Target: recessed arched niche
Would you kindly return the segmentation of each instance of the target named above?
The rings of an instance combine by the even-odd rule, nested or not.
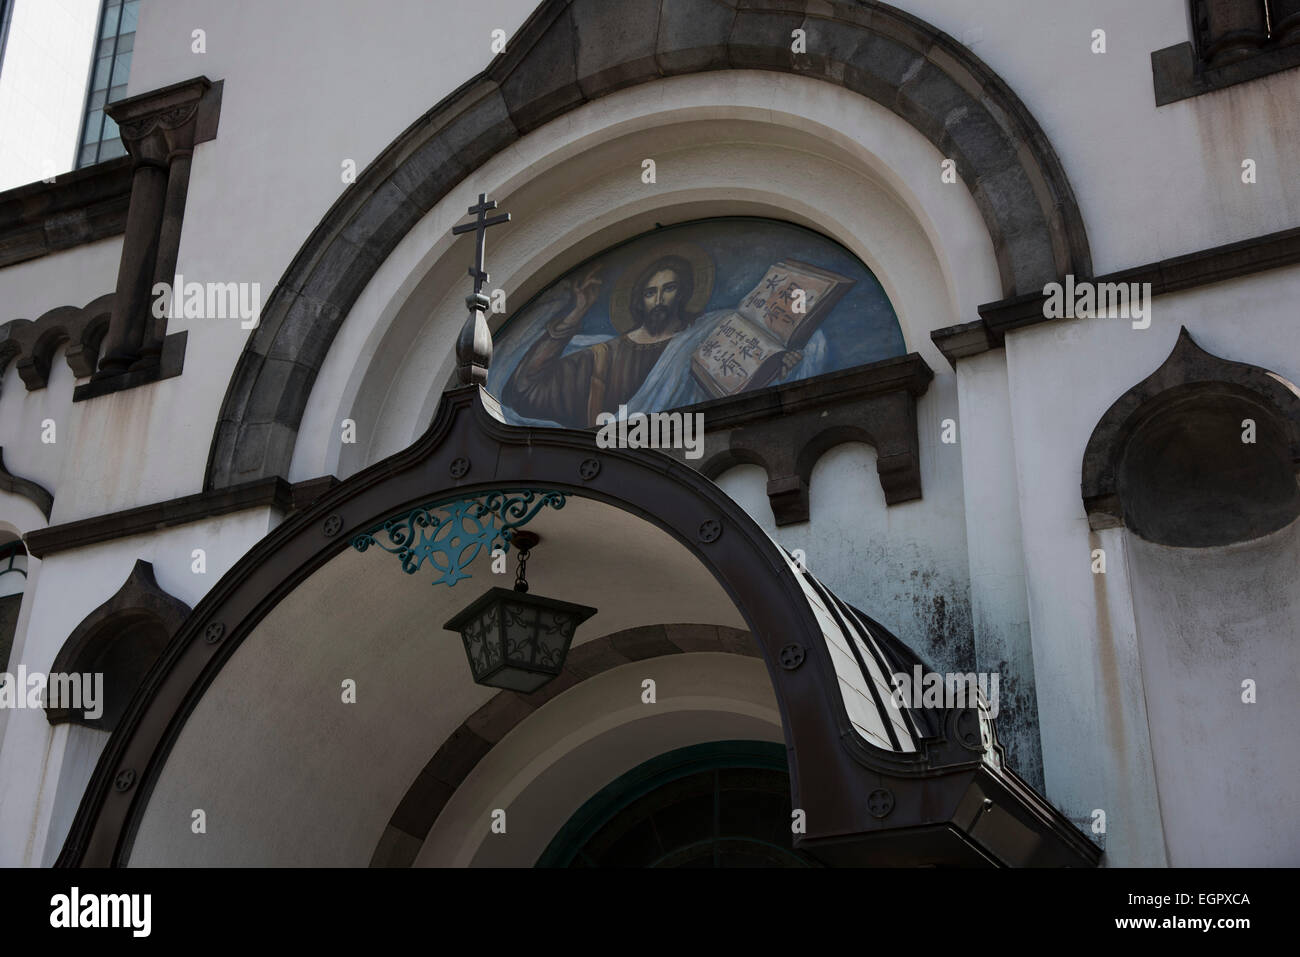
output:
[[[1180,547],[1213,547],[1259,538],[1286,526],[1300,514],[1300,488],[1296,478],[1300,457],[1300,392],[1282,377],[1253,365],[1224,360],[1200,349],[1185,328],[1163,366],[1116,401],[1095,427],[1084,458],[1082,492],[1093,529],[1122,525],[1149,542]]]
[[[128,579],[118,591],[83,620],[64,642],[51,668],[52,674],[81,676],[102,675],[102,697],[93,711],[64,702],[47,704],[46,715],[51,724],[70,722],[109,732],[115,730],[133,694],[190,611],[190,607],[158,586],[151,562],[137,560]]]
[[[737,463],[757,464],[766,470],[768,494],[777,526],[807,521],[810,511],[809,481],[817,458],[837,444],[862,441],[876,448],[878,473],[889,505],[921,497],[915,403],[934,375],[918,354],[908,354],[899,319],[879,279],[851,252],[834,240],[800,225],[759,217],[716,217],[659,228],[604,250],[560,275],[506,320],[495,336],[487,388],[500,399],[506,420],[516,425],[591,428],[675,409],[702,416],[696,448],[658,445],[713,478]]]
[[[904,355],[906,350],[898,318],[879,281],[865,265],[840,244],[812,230],[777,220],[748,217],[719,217],[656,229],[604,250],[565,273],[517,311],[496,334],[488,386],[513,424],[591,427],[601,412],[649,413],[758,392],[763,389]]]

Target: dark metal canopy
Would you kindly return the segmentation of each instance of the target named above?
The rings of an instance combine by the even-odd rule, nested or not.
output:
[[[890,675],[923,664],[904,644],[798,567],[740,506],[698,472],[656,450],[598,449],[594,432],[507,426],[493,397],[475,385],[447,391],[428,430],[412,446],[339,484],[255,545],[198,604],[140,687],[102,754],[58,861],[59,866],[122,866],[130,857],[132,839],[173,742],[204,692],[241,643],[274,606],[332,558],[380,523],[430,501],[482,496],[498,489],[538,488],[597,500],[636,515],[666,531],[694,555],[734,601],[762,651],[784,725],[794,806],[805,812],[807,829],[798,846],[831,864],[1095,866],[1101,850],[1006,766],[992,724],[984,708],[931,709],[899,707],[890,700]]]

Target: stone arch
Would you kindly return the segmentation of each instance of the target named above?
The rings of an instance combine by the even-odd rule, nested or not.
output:
[[[1118,398],[1099,421],[1088,442],[1082,469],[1082,495],[1093,530],[1124,525],[1144,539],[1167,545],[1193,547],[1224,545],[1259,537],[1282,528],[1300,515],[1300,391],[1280,376],[1253,365],[1222,359],[1199,348],[1184,326],[1171,353],[1159,369]]]
[[[503,690],[471,715],[442,743],[400,801],[371,860],[371,867],[409,866],[444,805],[491,747],[531,714],[535,696]],[[697,652],[715,652],[761,657],[760,648],[749,633],[714,625],[675,624],[637,627],[610,634],[578,646],[570,653],[559,681],[567,688],[624,664],[669,655]]]
[[[723,69],[766,70],[807,76],[845,87],[885,106],[910,123],[956,164],[990,230],[1005,296],[1027,294],[1066,274],[1092,274],[1085,227],[1061,164],[1030,112],[991,69],[951,37],[881,2],[835,7],[795,0],[756,9],[718,0],[631,0],[616,7],[593,0],[545,0],[489,68],[450,95],[402,133],[337,201],[298,252],[276,287],[230,381],[210,452],[204,487],[210,489],[286,472],[311,387],[345,315],[378,267],[402,238],[450,189],[504,148],[559,115],[616,90],[663,77]],[[808,54],[792,53],[791,34],[797,28],[806,32]]]
[[[91,718],[68,706],[46,707],[49,723],[73,722],[108,731],[114,730],[135,690],[190,612],[189,606],[163,590],[155,580],[152,563],[138,559],[125,583],[115,594],[83,619],[64,642],[50,669],[52,674],[104,674],[104,698],[102,715]]]

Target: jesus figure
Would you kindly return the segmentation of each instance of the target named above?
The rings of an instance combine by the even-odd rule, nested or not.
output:
[[[625,404],[632,413],[680,408],[709,398],[690,373],[690,354],[729,309],[696,314],[686,308],[695,293],[696,274],[691,262],[682,255],[663,255],[651,261],[634,279],[627,305],[631,327],[617,336],[577,336],[584,317],[600,296],[599,266],[571,285],[571,298],[559,306],[521,358],[501,391],[501,401],[518,418],[579,428],[594,427],[601,412],[613,413]],[[825,345],[819,331],[802,351],[785,354],[780,378],[784,378],[804,358],[804,374],[816,374],[825,363]]]

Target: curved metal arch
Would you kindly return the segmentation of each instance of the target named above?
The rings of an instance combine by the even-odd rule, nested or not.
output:
[[[890,109],[921,132],[944,156],[953,158],[990,231],[1006,297],[1033,292],[1067,274],[1092,275],[1087,233],[1063,167],[1038,123],[1004,81],[966,47],[922,21],[876,0],[833,6],[813,0],[778,0],[761,8],[720,0],[621,0],[545,0],[487,69],[444,99],[394,140],[336,202],[303,244],[275,288],[230,380],[211,446],[203,487],[211,489],[287,473],[310,390],[344,318],[369,280],[407,232],[454,187],[504,148],[556,117],[618,89],[666,77],[724,69],[753,69],[797,74],[845,87]],[[795,54],[790,40],[793,29],[805,30],[808,53]]]
[[[860,830],[866,821],[852,781],[865,772],[866,746],[846,744],[852,737],[843,703],[835,693],[835,672],[821,639],[821,629],[778,547],[737,504],[694,470],[659,452],[597,449],[594,432],[517,428],[498,420],[475,386],[447,392],[429,429],[414,445],[344,482],[259,542],[198,604],[145,679],[99,761],[57,864],[61,866],[107,866],[125,864],[134,832],[171,747],[192,710],[236,648],[274,606],[373,524],[446,490],[473,495],[501,486],[533,483],[610,504],[645,519],[673,536],[699,559],[744,613],[768,666],[786,732],[795,798],[827,835]],[[792,672],[779,665],[780,648],[795,640],[808,649],[808,662]],[[597,457],[602,466],[592,478],[584,478],[583,463]],[[452,463],[464,459],[471,465],[460,477],[452,478]],[[705,523],[719,523],[723,534],[713,538]]]
[[[532,485],[606,503],[656,525],[694,555],[734,602],[758,645],[773,686],[786,740],[795,806],[806,812],[807,830],[801,841],[829,860],[861,862],[867,838],[896,859],[917,829],[925,832],[920,853],[934,862],[1095,863],[1099,851],[1013,773],[983,760],[977,734],[959,726],[963,716],[979,718],[972,708],[946,709],[946,727],[931,729],[906,753],[870,745],[850,720],[823,621],[850,616],[849,630],[880,627],[849,608],[801,571],[741,507],[697,471],[656,450],[598,449],[593,431],[512,427],[501,420],[495,399],[473,385],[446,393],[428,430],[415,444],[338,485],[254,546],[197,605],[139,687],[96,767],[57,863],[61,866],[118,866],[128,860],[134,835],[170,750],[199,700],[238,647],[275,605],[375,524],[442,494],[480,495],[500,488]],[[884,781],[897,792],[899,811],[889,824],[881,820],[879,793]],[[972,801],[982,801],[984,814],[976,843],[955,836],[973,815]],[[891,637],[900,661],[920,662]]]

